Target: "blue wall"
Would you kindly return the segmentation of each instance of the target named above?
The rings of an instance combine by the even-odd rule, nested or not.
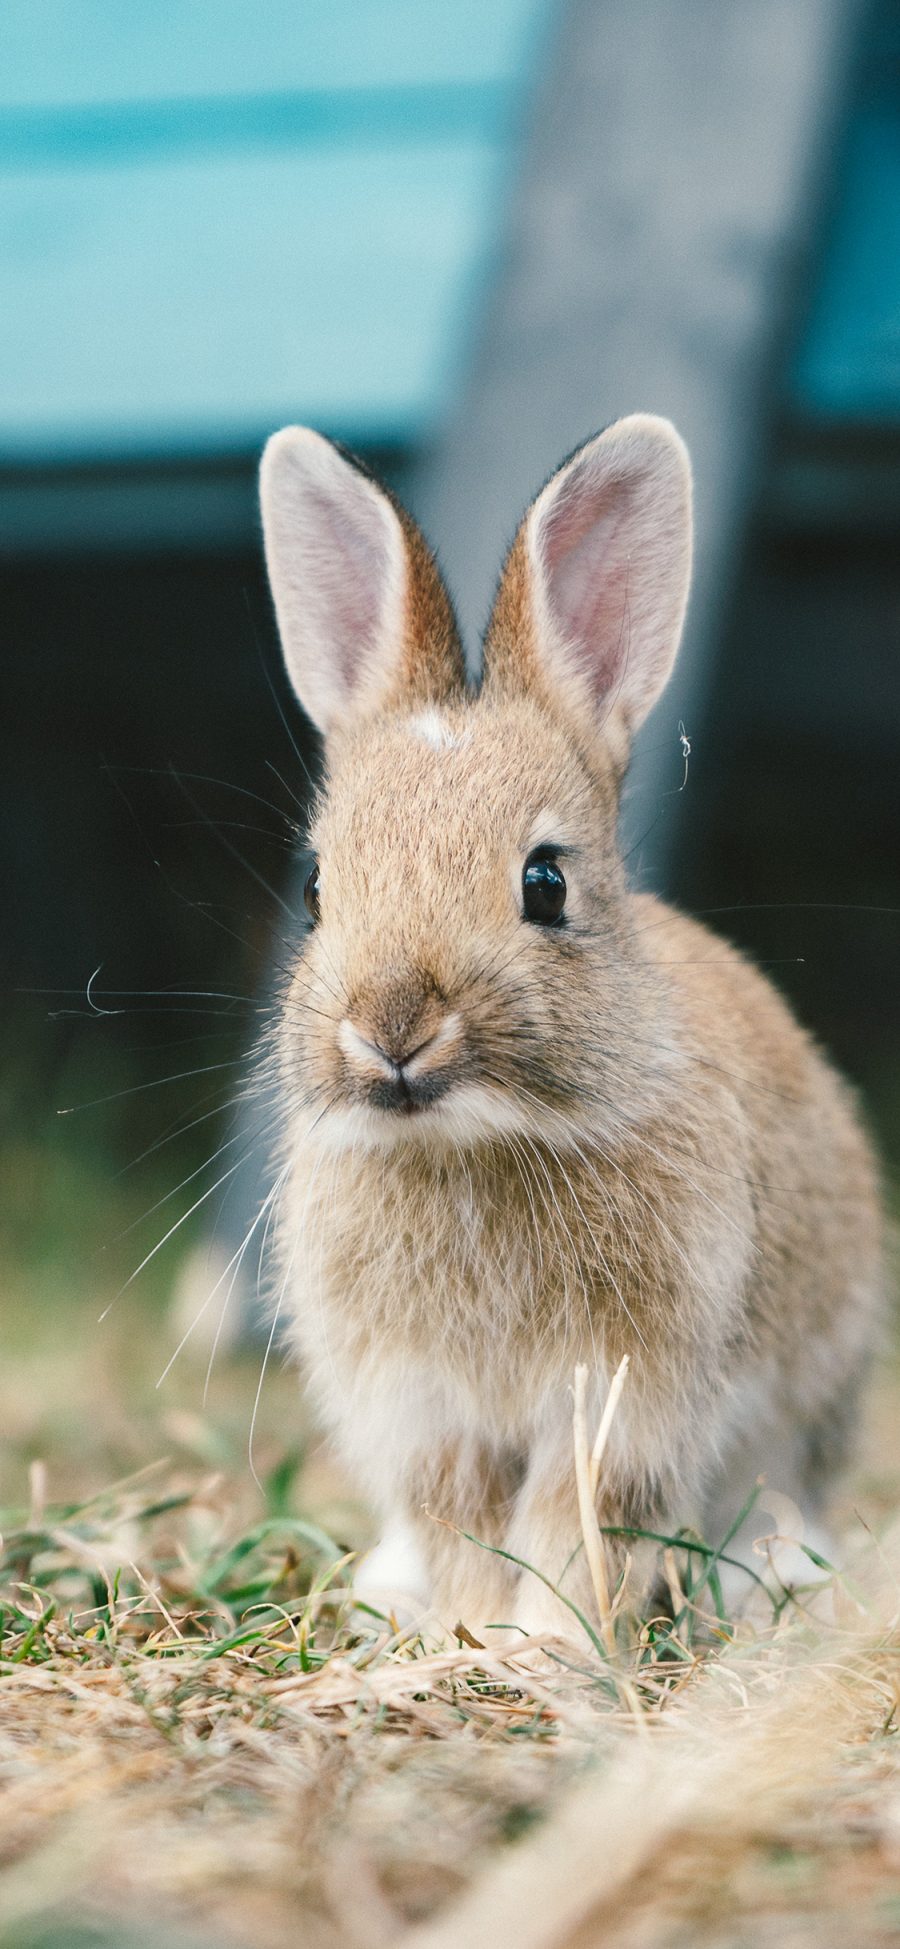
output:
[[[292,0],[130,0],[126,9],[77,0],[6,0],[0,15],[0,462],[247,450],[283,419],[304,418],[357,442],[419,443],[439,422],[460,368],[499,221],[519,112],[550,12],[550,0]]]
[[[804,414],[825,422],[900,424],[900,8],[891,0],[877,14],[864,56],[860,90],[838,170],[834,203],[809,319],[791,375],[791,398]]]

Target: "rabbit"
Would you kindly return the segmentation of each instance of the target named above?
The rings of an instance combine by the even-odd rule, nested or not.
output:
[[[672,1534],[690,1523],[719,1543],[763,1473],[778,1510],[795,1512],[795,1541],[823,1547],[822,1506],[844,1454],[882,1300],[879,1175],[852,1096],[765,977],[735,948],[649,894],[628,890],[616,821],[632,738],[669,678],[683,628],[692,567],[692,481],[687,449],[668,420],[638,413],[592,438],[561,465],[527,510],[502,570],[477,682],[469,680],[450,602],[434,558],[409,514],[349,455],[312,430],[289,426],[268,440],[260,470],[264,548],[286,668],[297,698],[324,737],[325,779],[312,814],[300,921],[264,1062],[276,1080],[283,1117],[270,1213],[278,1245],[274,1301],[305,1370],[317,1413],[383,1528],[355,1588],[455,1627],[572,1635],[574,1611],[592,1609],[572,1463],[571,1384],[576,1363],[588,1363],[591,1411],[598,1416],[622,1355],[631,1359],[599,1481],[597,1511],[621,1576],[630,1531]],[[727,1553],[753,1567],[755,1537],[778,1524],[750,1514]]]

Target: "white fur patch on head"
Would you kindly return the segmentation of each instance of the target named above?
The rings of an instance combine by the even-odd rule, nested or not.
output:
[[[438,751],[458,748],[465,742],[467,734],[454,731],[436,708],[431,707],[418,714],[409,721],[409,728],[412,734],[426,743],[433,749]]]

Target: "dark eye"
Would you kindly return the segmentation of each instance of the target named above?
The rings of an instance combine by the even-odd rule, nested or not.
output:
[[[311,920],[315,923],[319,917],[319,897],[320,877],[318,863],[312,866],[307,876],[304,886],[304,901]]]
[[[544,926],[555,925],[562,917],[566,896],[566,881],[557,859],[540,854],[532,854],[526,861],[523,873],[523,892],[524,914],[528,921]]]

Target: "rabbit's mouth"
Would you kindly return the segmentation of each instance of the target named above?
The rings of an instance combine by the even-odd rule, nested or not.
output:
[[[422,1074],[413,1074],[405,1064],[394,1064],[390,1073],[368,1078],[364,1083],[360,1077],[353,1077],[353,1097],[356,1102],[362,1102],[377,1115],[388,1118],[392,1122],[420,1117],[426,1112],[439,1110],[461,1080],[459,1066],[448,1063]]]
[[[402,1068],[398,1068],[394,1077],[375,1084],[368,1090],[368,1100],[374,1108],[404,1117],[414,1116],[433,1107],[449,1093],[455,1079],[447,1070],[418,1079],[407,1077]]]
[[[340,1102],[332,1101],[315,1124],[315,1142],[331,1150],[355,1149],[400,1152],[407,1148],[455,1152],[537,1131],[532,1110],[517,1104],[512,1094],[496,1086],[449,1069],[438,1086],[433,1083],[428,1096],[420,1089],[405,1099],[400,1091],[385,1090],[384,1084],[364,1090],[357,1087]]]

